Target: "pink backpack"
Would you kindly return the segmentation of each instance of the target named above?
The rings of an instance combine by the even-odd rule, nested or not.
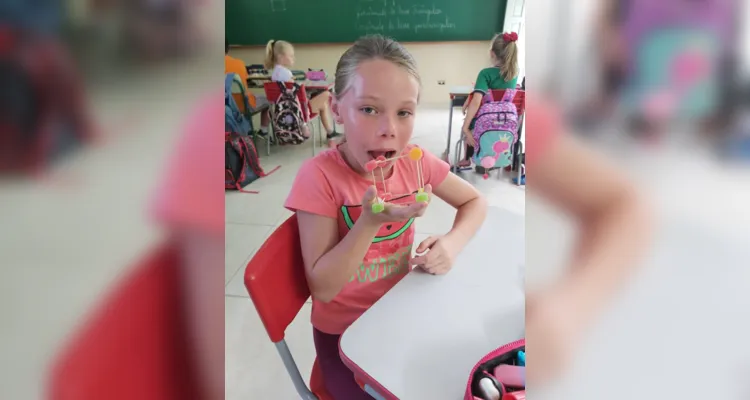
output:
[[[494,395],[501,400],[525,400],[525,338],[497,348],[481,359],[472,369],[467,385],[464,400],[490,400],[491,398],[484,395],[486,385],[491,384]],[[501,377],[496,377],[503,369],[508,375]]]
[[[506,89],[502,99],[498,100],[492,98],[491,94],[486,95],[484,101],[477,114],[473,132],[474,138],[477,145],[473,158],[475,164],[486,169],[503,168],[511,164],[513,146],[518,139],[519,118],[517,108],[512,101],[516,94],[516,89]]]

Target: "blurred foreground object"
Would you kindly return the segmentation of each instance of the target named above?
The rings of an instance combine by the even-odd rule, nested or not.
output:
[[[51,164],[94,139],[95,133],[84,96],[83,85],[65,47],[53,36],[43,36],[31,31],[0,27],[0,175],[23,173],[37,173],[47,169]]]
[[[733,53],[736,49],[739,5],[736,0],[606,0],[601,3],[602,12],[594,32],[601,72],[598,105],[592,109],[597,118],[613,116],[612,112],[621,112],[637,133],[659,134],[673,126],[696,125],[699,130],[709,133],[725,128],[732,110],[730,94],[736,71]]]
[[[53,367],[48,400],[218,400],[224,398],[224,274],[224,202],[222,156],[222,93],[200,98],[198,103],[186,110],[187,122],[180,124],[173,154],[168,155],[160,184],[148,211],[151,217],[166,230],[167,239],[131,269],[105,298],[63,349]]]
[[[103,302],[80,331],[66,347],[59,360],[53,367],[47,400],[189,400],[202,399],[196,386],[197,381],[191,368],[189,345],[187,338],[180,275],[180,258],[174,246],[166,242],[143,259]]]

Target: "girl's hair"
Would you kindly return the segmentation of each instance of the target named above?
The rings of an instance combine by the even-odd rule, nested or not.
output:
[[[334,94],[338,97],[342,96],[348,89],[359,65],[367,61],[379,59],[389,61],[402,68],[416,79],[421,89],[421,79],[418,72],[416,62],[412,55],[407,51],[405,47],[393,39],[385,37],[381,35],[369,35],[361,38],[354,43],[341,57],[336,67]]]
[[[498,64],[497,66],[500,70],[501,75],[505,81],[509,81],[516,77],[519,73],[518,60],[518,48],[515,40],[506,41],[503,34],[498,34],[493,38],[492,43],[491,50]]]
[[[286,53],[293,48],[292,47],[291,43],[281,40],[270,40],[266,47],[266,53],[264,63],[264,67],[267,69],[271,69],[275,68],[277,55]]]

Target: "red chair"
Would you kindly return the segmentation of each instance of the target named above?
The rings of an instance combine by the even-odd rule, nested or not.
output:
[[[307,123],[319,115],[312,112],[306,90],[305,85],[300,85],[300,89],[297,94],[298,99],[300,103],[303,114],[304,121]],[[277,82],[264,82],[264,88],[265,94],[268,101],[271,105],[275,104],[281,94],[281,90]],[[315,150],[316,146],[315,141],[315,134],[311,131],[313,146],[313,157],[315,154]],[[287,82],[285,84],[287,88],[292,88],[295,83]],[[318,118],[318,131],[322,131],[321,121]],[[274,110],[272,106],[270,110]]]
[[[306,281],[296,214],[288,219],[267,239],[247,265],[244,277],[245,285],[270,338],[275,345],[298,394],[304,399],[327,400],[332,399],[325,389],[317,358],[313,366],[310,382],[310,390],[306,385],[285,341],[285,331],[297,315],[311,294]]]
[[[52,367],[47,400],[149,400],[180,399],[195,400],[200,399],[196,377],[191,368],[190,349],[183,320],[179,270],[180,266],[179,254],[173,246],[164,245],[146,257],[110,295],[66,345]]]

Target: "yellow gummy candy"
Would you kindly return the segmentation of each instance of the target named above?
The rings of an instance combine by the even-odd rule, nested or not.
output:
[[[380,213],[384,211],[384,204],[382,203],[376,203],[372,204],[372,212],[376,214]]]
[[[409,154],[409,158],[413,161],[418,161],[422,158],[423,154],[421,148],[415,147],[410,150]]]

